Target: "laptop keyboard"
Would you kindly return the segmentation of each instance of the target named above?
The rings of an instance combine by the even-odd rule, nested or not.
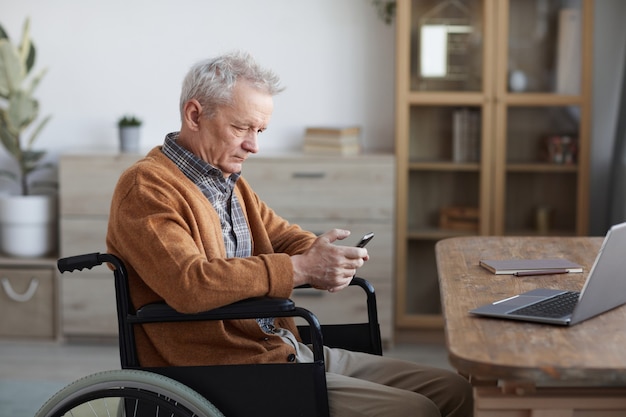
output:
[[[559,318],[572,313],[578,301],[580,293],[573,291],[569,291],[534,304],[517,309],[510,312],[508,314],[522,315],[529,316],[551,318]]]

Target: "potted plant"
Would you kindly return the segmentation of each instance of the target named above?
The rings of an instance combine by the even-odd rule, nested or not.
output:
[[[38,101],[33,97],[33,93],[46,71],[42,70],[31,78],[30,74],[35,62],[36,50],[30,38],[30,23],[26,18],[20,43],[13,45],[4,29],[0,25],[0,140],[8,153],[18,164],[18,174],[5,170],[0,170],[0,175],[18,180],[20,191],[17,195],[0,195],[0,251],[13,256],[42,256],[52,251],[56,243],[56,230],[57,216],[55,195],[33,195],[29,178],[30,174],[46,165],[41,163],[46,151],[33,149],[36,138],[49,120],[49,116],[36,123],[39,109]]]
[[[396,10],[396,1],[392,0],[372,0],[373,3],[377,9],[378,14],[381,19],[387,24],[391,24],[395,16]]]
[[[132,115],[126,115],[118,120],[120,147],[121,152],[135,153],[139,151],[140,133],[141,120]]]

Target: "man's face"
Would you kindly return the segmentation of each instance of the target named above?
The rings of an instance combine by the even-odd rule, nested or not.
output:
[[[199,140],[195,147],[194,153],[207,162],[221,170],[226,177],[233,173],[241,172],[243,163],[250,153],[256,153],[258,149],[258,134],[264,131],[268,126],[273,110],[273,100],[271,95],[255,88],[246,82],[238,82],[233,89],[233,105],[220,107],[214,116],[210,118],[200,116],[199,121]]]

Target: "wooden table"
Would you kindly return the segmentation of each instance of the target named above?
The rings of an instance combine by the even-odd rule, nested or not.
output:
[[[512,416],[626,416],[626,305],[571,327],[561,327],[471,316],[468,311],[481,305],[539,287],[571,289],[580,291],[602,242],[602,238],[580,237],[460,237],[442,240],[436,244],[436,252],[446,337],[450,363],[462,374],[468,376],[475,387],[476,417],[493,416],[505,417]],[[584,273],[524,277],[492,274],[478,265],[479,259],[550,258],[566,258],[584,266]]]

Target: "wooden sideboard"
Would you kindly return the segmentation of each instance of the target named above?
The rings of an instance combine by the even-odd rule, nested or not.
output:
[[[16,258],[0,256],[0,318],[0,337],[54,338],[58,337],[58,291],[57,278],[55,273],[56,265],[55,258]]]
[[[392,298],[394,223],[394,159],[392,155],[362,155],[351,157],[332,157],[295,154],[268,156],[253,156],[244,165],[243,175],[253,186],[257,192],[278,214],[318,234],[336,227],[351,229],[352,235],[345,243],[354,245],[362,234],[372,231],[377,235],[368,247],[371,259],[357,274],[370,280],[376,288],[381,332],[384,342],[390,343],[393,337]],[[60,255],[65,256],[106,250],[105,240],[111,196],[118,178],[123,171],[141,156],[131,154],[74,154],[60,156]],[[104,268],[61,275],[62,332],[65,337],[115,337],[117,333],[112,275]],[[316,313],[322,322],[330,323],[358,321],[365,315],[365,302],[362,294],[351,288],[340,295],[311,290],[300,290],[293,300]]]
[[[60,222],[59,220],[60,256],[63,257],[93,252],[106,252],[106,245],[105,241],[111,197],[120,174],[142,156],[134,154],[99,154],[62,155],[59,159],[59,204]],[[61,275],[61,311],[62,335],[67,338],[84,337],[117,337],[117,323],[113,274],[103,267]]]
[[[369,154],[347,157],[318,156],[306,154],[290,154],[286,155],[253,156],[246,161],[242,173],[262,199],[284,218],[317,234],[336,228],[345,228],[351,231],[351,236],[340,244],[355,245],[363,234],[374,231],[375,237],[367,246],[370,259],[356,274],[372,283],[376,289],[381,336],[384,343],[391,343],[393,339],[393,258],[395,200],[394,157],[387,154]],[[314,312],[322,323],[350,323],[363,319],[366,307],[362,292],[355,287],[337,294],[313,290],[297,290],[292,297],[297,304]]]

